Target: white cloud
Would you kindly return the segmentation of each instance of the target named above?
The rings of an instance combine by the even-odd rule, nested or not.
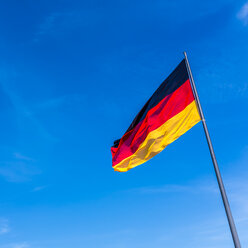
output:
[[[54,35],[54,33],[63,33],[63,30],[69,26],[73,26],[79,21],[79,17],[77,13],[75,12],[54,12],[49,15],[45,17],[43,21],[38,28],[36,33],[34,34],[35,38],[34,37],[34,42],[38,42],[42,36],[49,34],[50,35]]]
[[[35,160],[31,158],[23,155],[19,153],[14,153],[9,159],[4,161],[0,161],[0,176],[4,177],[7,181],[12,182],[21,182],[30,180],[30,177],[34,175],[40,174],[42,172],[35,166],[34,161]]]
[[[0,73],[0,85],[5,95],[9,100],[12,106],[15,111],[18,118],[21,118],[22,121],[32,125],[39,136],[45,138],[45,139],[50,141],[55,142],[58,140],[50,134],[44,127],[40,121],[33,115],[32,114],[31,110],[31,106],[27,106],[19,95],[18,91],[14,90],[12,90],[16,88],[15,82],[14,84],[11,83],[16,81],[17,73],[16,71],[13,71],[9,68],[1,68]],[[26,124],[22,124],[22,126],[26,126]]]
[[[27,242],[22,243],[14,244],[13,244],[12,248],[26,248],[30,247]]]
[[[99,12],[96,10],[89,9],[85,9],[83,10],[79,10],[60,12],[54,12],[50,13],[47,17],[46,15],[43,20],[37,28],[37,30],[34,34],[34,37],[33,42],[39,42],[41,38],[47,35],[52,36],[65,35],[68,31],[69,30],[76,30],[89,27],[96,26],[100,24],[104,16],[103,13]]]
[[[245,24],[243,25],[248,25],[248,1],[247,3],[243,5],[243,6],[240,10],[237,15],[238,19],[239,19]]]
[[[4,219],[0,219],[0,235],[2,235],[6,234],[10,232],[10,228],[8,222],[8,220]]]
[[[32,192],[35,192],[40,191],[46,188],[48,186],[38,186],[34,188],[33,188]]]
[[[165,193],[163,194],[170,193],[183,193],[196,194],[201,193],[199,194],[206,193],[212,193],[217,194],[219,193],[217,185],[218,184],[213,181],[206,180],[200,183],[197,182],[186,185],[174,184],[169,184],[160,186],[152,187],[145,187],[128,190],[130,192],[142,194],[160,194]]]
[[[14,154],[13,154],[16,159],[24,160],[29,161],[33,161],[35,160],[31,158],[20,153],[15,152]]]
[[[26,242],[21,242],[19,243],[10,243],[0,246],[0,248],[28,248],[31,246]]]

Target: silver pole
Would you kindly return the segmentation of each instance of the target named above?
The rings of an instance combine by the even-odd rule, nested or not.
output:
[[[187,70],[189,75],[190,81],[193,91],[195,97],[202,122],[206,137],[211,156],[214,167],[215,172],[217,179],[223,202],[228,221],[232,236],[235,248],[241,248],[240,242],[232,215],[227,196],[225,190],[220,171],[217,162],[210,137],[207,126],[206,122],[202,109],[199,99],[199,97],[196,88],[189,63],[186,52],[184,52]]]

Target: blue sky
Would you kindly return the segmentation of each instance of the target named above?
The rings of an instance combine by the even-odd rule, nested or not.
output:
[[[180,247],[223,248],[233,247],[231,238],[201,123],[197,125],[153,159],[127,173],[116,173],[111,167],[110,145],[123,134],[138,111],[162,81],[183,58],[183,50],[187,51],[215,149],[242,245],[248,246],[247,230],[248,226],[248,146],[247,117],[248,83],[247,75],[248,39],[248,2],[231,0],[199,1],[110,1],[27,0],[21,1],[1,1],[0,16],[0,119],[1,123],[0,146],[0,248],[79,248],[83,247],[120,248]]]

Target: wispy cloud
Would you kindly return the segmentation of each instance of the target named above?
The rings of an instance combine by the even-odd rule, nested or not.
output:
[[[32,192],[36,192],[44,190],[44,189],[48,187],[44,185],[45,186],[38,186],[34,188],[33,188]]]
[[[84,13],[81,11],[69,11],[67,12],[53,12],[46,16],[37,28],[37,30],[34,35],[34,42],[38,42],[43,36],[48,35],[56,35],[65,33],[68,29],[76,28],[80,26],[84,26],[87,25],[87,20],[90,16],[94,22],[97,18],[92,18],[92,17],[96,15],[90,15],[89,11],[88,11]]]
[[[0,248],[29,248],[30,247],[29,243],[25,242],[22,242],[18,243],[12,243],[6,244],[2,246],[0,246]]]
[[[104,15],[104,12],[100,12],[96,9],[83,9],[79,10],[75,10],[59,12],[58,11],[52,12],[48,15],[44,17],[42,22],[37,26],[37,30],[34,34],[33,42],[38,42],[47,35],[52,36],[56,36],[65,35],[68,31],[72,30],[76,30],[83,29],[90,27],[91,29],[95,26],[99,25],[103,19]]]
[[[192,189],[193,188],[187,185],[162,185],[164,186],[152,187],[146,187],[134,189],[132,191],[137,193],[146,194],[166,193],[183,192],[191,192]]]
[[[200,193],[201,194],[205,192],[206,193],[214,193],[214,194],[218,193],[218,189],[216,183],[212,182],[214,181],[205,180],[205,182],[197,183],[191,183],[186,185],[178,184],[170,184],[158,186],[154,186],[138,188],[132,189],[128,191],[131,192],[141,194],[158,194],[177,193],[183,193],[196,194]]]
[[[66,94],[68,95],[64,95],[47,99],[36,104],[32,107],[31,114],[35,114],[35,113],[43,110],[47,111],[47,109],[52,109],[60,107],[66,105],[71,105],[80,103],[83,100],[81,99],[85,99],[85,96],[80,94]]]
[[[0,161],[0,176],[4,177],[6,181],[13,182],[23,182],[31,179],[31,176],[36,175],[41,173],[41,171],[36,167],[34,163],[34,159],[31,158],[23,155],[20,153],[14,153],[12,157],[10,157],[8,161]]]
[[[35,32],[33,41],[36,42],[38,42],[42,36],[43,36],[49,33],[53,33],[54,30],[57,25],[57,22],[59,22],[59,18],[60,19],[66,16],[70,16],[69,13],[64,13],[54,12],[44,18],[43,23],[42,21],[39,27],[38,27],[36,32]]]
[[[29,157],[17,152],[16,152],[13,154],[15,158],[22,160],[29,161],[34,161],[34,159]]]
[[[199,75],[199,82],[209,82],[208,86],[201,93],[203,102],[204,100],[210,103],[224,103],[232,101],[235,99],[246,99],[248,91],[248,83],[241,78],[243,77],[237,77],[235,73],[232,69],[233,65],[235,62],[234,58],[228,58],[224,56],[220,55],[218,59],[214,58],[203,59],[199,59],[202,66],[198,68],[199,70],[198,77]],[[231,79],[235,76],[235,80]]]
[[[5,181],[14,182],[22,182],[27,181],[31,179],[31,176],[35,175],[40,174],[40,172],[35,166],[31,165],[21,162],[0,162],[0,175],[2,176],[7,180]]]
[[[239,19],[245,24],[243,25],[248,25],[248,2],[246,3],[245,3],[239,11],[237,15],[238,19]]]
[[[8,98],[15,111],[17,118],[21,117],[23,121],[30,123],[35,127],[35,130],[37,130],[37,134],[50,141],[57,141],[57,139],[50,134],[44,127],[40,121],[33,115],[32,116],[32,112],[29,107],[26,106],[21,98],[18,93],[14,90],[12,90],[16,88],[8,82],[10,82],[15,81],[16,77],[16,71],[12,71],[8,68],[3,68],[0,72],[0,83],[2,87],[2,89],[4,93]]]
[[[28,243],[27,242],[23,242],[23,243],[12,244],[14,245],[11,247],[16,248],[26,248],[30,247]]]
[[[6,234],[10,232],[10,229],[9,224],[7,219],[0,219],[0,235]]]

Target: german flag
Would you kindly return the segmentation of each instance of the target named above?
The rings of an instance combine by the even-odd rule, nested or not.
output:
[[[147,102],[135,118],[121,139],[115,141],[113,146],[111,147],[112,157],[112,165],[115,171],[124,172],[147,161],[163,150],[168,145],[174,141],[186,132],[201,120],[189,79],[185,59],[184,59],[161,85]]]

